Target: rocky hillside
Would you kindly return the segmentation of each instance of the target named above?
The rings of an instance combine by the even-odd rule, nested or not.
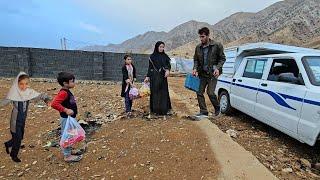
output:
[[[214,38],[224,43],[226,47],[245,43],[265,41],[285,44],[302,46],[315,48],[319,48],[320,38],[320,0],[284,0],[276,3],[257,13],[250,13],[242,12],[234,14],[213,25],[204,22],[190,21],[180,25],[168,32],[148,32],[142,35],[137,36],[118,45],[98,46],[84,48],[88,50],[98,50],[121,52],[130,52],[149,53],[152,49],[154,43],[158,40],[162,40],[166,42],[170,54],[173,55],[191,57],[194,47],[198,42],[197,30],[205,25],[213,31]]]
[[[97,51],[97,50],[117,52],[129,52],[148,53],[152,52],[155,42],[160,40],[166,42],[166,48],[169,50],[182,46],[194,40],[198,37],[197,32],[199,28],[206,26],[210,27],[211,25],[207,23],[194,21],[189,21],[178,26],[168,32],[153,32],[155,31],[148,32],[142,35],[139,35],[131,39],[127,40],[120,44],[114,45],[116,44],[112,44],[105,46],[88,46],[83,48],[83,50],[88,50]]]

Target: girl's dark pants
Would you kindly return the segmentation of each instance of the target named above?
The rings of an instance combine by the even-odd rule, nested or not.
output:
[[[23,108],[23,103],[21,102],[19,102],[18,107],[18,112],[16,122],[15,133],[11,131],[12,139],[8,141],[5,143],[7,147],[12,147],[10,155],[12,157],[17,157],[18,154],[20,149],[21,144],[24,134],[25,123],[27,114],[27,109],[24,113]]]
[[[130,99],[129,94],[129,90],[127,90],[127,92],[125,94],[125,104],[126,112],[130,112],[132,111],[131,107],[132,108],[133,101],[134,100]]]

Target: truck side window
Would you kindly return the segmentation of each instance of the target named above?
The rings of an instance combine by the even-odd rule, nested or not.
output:
[[[284,82],[286,83],[299,84],[299,69],[294,59],[274,59],[268,76],[268,80],[271,81]]]
[[[243,74],[243,77],[258,79],[261,79],[263,74],[264,68],[267,60],[265,59],[248,59],[247,62],[246,67]]]

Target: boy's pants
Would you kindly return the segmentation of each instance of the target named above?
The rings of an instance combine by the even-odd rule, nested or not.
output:
[[[127,90],[127,92],[125,94],[125,104],[126,112],[131,112],[132,108],[131,110],[133,102],[130,98],[129,95],[129,90]]]
[[[61,133],[61,137],[64,131],[65,126],[67,121],[67,118],[65,118],[61,117],[60,120]],[[71,154],[72,148],[70,147],[66,147],[68,148],[61,148],[64,156],[67,157],[65,156],[70,156]]]

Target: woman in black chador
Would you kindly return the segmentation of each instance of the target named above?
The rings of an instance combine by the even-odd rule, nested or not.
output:
[[[147,77],[146,76],[145,82],[150,82],[151,95],[150,96],[150,112],[156,115],[169,115],[172,108],[171,105],[168,87],[168,82],[167,78],[169,75],[171,67],[170,63],[170,59],[166,53],[164,51],[165,46],[164,42],[160,41],[156,43],[154,50],[149,59],[149,65]]]

